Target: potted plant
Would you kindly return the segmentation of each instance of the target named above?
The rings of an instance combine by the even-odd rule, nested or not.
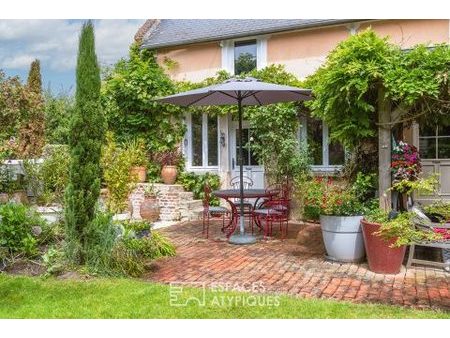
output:
[[[419,180],[419,177],[422,171],[420,156],[417,148],[402,141],[401,141],[393,147],[392,152],[391,168],[392,178],[392,189],[393,194],[392,196],[394,209],[396,210],[399,203],[400,207],[400,210],[405,211],[408,209],[408,199],[411,195],[411,193],[414,189],[414,183]]]
[[[363,239],[361,231],[360,221],[363,217],[363,205],[359,200],[351,187],[335,184],[329,178],[323,190],[322,202],[320,206],[320,221],[325,248],[327,252],[327,258],[334,261],[343,262],[359,262],[363,260],[365,255]]]
[[[146,146],[144,140],[139,138],[131,141],[126,144],[126,150],[130,158],[131,163],[130,164],[131,166],[130,173],[136,177],[137,182],[142,183],[146,181],[147,169],[147,153]]]
[[[157,198],[158,192],[154,185],[150,184],[144,188],[144,199],[140,207],[140,214],[142,218],[148,221],[153,222],[157,221],[159,219],[160,211],[160,207]]]
[[[164,184],[174,184],[176,180],[177,174],[178,173],[177,166],[181,160],[181,153],[179,147],[174,149],[159,152],[156,156],[157,162],[162,166],[161,173],[161,178]]]
[[[390,274],[397,274],[400,270],[404,257],[407,245],[415,242],[419,242],[423,240],[435,240],[439,235],[428,232],[418,230],[414,227],[413,222],[414,214],[407,212],[398,214],[395,218],[391,218],[387,212],[379,209],[375,209],[370,213],[366,214],[363,220],[361,220],[363,234],[369,269],[375,273]]]
[[[334,261],[343,262],[361,262],[364,258],[364,245],[360,223],[363,216],[363,206],[354,193],[349,187],[328,184],[323,196],[320,215],[320,225],[322,229],[322,234],[328,258]]]

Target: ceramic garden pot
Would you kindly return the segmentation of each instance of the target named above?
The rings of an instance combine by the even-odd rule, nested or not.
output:
[[[363,216],[332,216],[320,215],[320,221],[325,248],[327,252],[327,259],[339,262],[361,262],[364,258],[365,254],[364,245],[360,222]]]
[[[164,184],[168,184],[169,185],[174,184],[177,176],[177,168],[176,166],[172,166],[166,165],[168,166],[163,166],[161,173],[161,177]]]
[[[381,225],[380,224],[368,222],[364,220],[361,220],[363,234],[369,268],[372,272],[383,274],[396,274],[400,272],[406,249],[406,246],[402,246],[397,248],[391,248],[390,245],[394,243],[396,239],[392,239],[387,241],[373,233],[378,231]]]
[[[139,183],[143,183],[146,181],[146,177],[147,171],[146,167],[142,166],[131,167],[131,174],[137,177]]]
[[[160,215],[160,207],[158,202],[156,198],[152,198],[146,197],[142,203],[140,207],[140,214],[142,218],[149,221],[150,222],[154,222],[158,220]]]

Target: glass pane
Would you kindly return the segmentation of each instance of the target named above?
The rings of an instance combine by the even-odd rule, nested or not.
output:
[[[421,124],[419,128],[419,132],[420,136],[436,136],[436,126],[429,126]]]
[[[311,155],[313,161],[313,165],[323,165],[323,148],[322,150],[323,143],[323,131],[322,122],[319,120],[308,118],[307,123],[307,141],[308,149]]]
[[[253,41],[237,42],[235,44],[234,52],[235,74],[238,75],[242,73],[246,73],[251,71],[256,68],[257,64],[257,59],[256,42],[254,39]]]
[[[192,117],[192,166],[203,166],[202,159],[202,153],[203,149],[202,144],[202,114],[193,114]]]
[[[438,158],[441,159],[450,159],[450,137],[439,137],[438,140]]]
[[[330,143],[329,146],[329,164],[332,165],[343,165],[345,161],[345,154],[343,146],[339,143],[335,142],[336,143]]]
[[[243,146],[244,144],[243,151],[243,165],[249,165],[249,152],[247,147],[246,146],[248,142],[249,138],[249,131],[248,129],[244,129],[242,130],[243,140]],[[239,140],[239,131],[240,130],[236,129],[236,152],[237,162],[236,160],[237,165],[240,165],[239,146],[240,145]]]
[[[249,155],[249,161],[250,165],[259,165],[258,161],[255,154],[254,153],[251,147],[251,143],[253,142],[252,132],[250,129],[250,137],[248,145],[250,150]]]
[[[438,129],[438,136],[449,136],[450,138],[450,126],[439,126]]]
[[[218,132],[217,117],[213,116],[208,116],[208,164],[209,166],[213,166],[218,165]]]
[[[432,159],[436,158],[436,138],[431,137],[429,138],[419,138],[419,152],[422,159]]]

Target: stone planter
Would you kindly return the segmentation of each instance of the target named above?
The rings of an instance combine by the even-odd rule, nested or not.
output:
[[[175,166],[171,166],[167,165],[162,167],[161,174],[162,181],[166,184],[170,185],[174,184],[177,176],[177,167]]]
[[[138,181],[138,183],[144,183],[146,180],[146,175],[147,171],[146,167],[142,166],[135,166],[137,167],[132,167],[130,171],[131,171],[131,174],[137,177]]]
[[[397,248],[391,248],[390,245],[394,243],[396,239],[395,238],[387,241],[378,236],[373,233],[378,231],[381,225],[376,223],[371,223],[364,220],[361,220],[363,234],[369,268],[372,272],[383,274],[399,274],[406,251],[406,246],[402,246]]]
[[[361,216],[329,216],[321,215],[320,220],[325,248],[327,252],[327,258],[333,261],[342,262],[361,262],[364,258],[365,254],[363,237],[360,224],[363,217]]]
[[[41,216],[43,218],[49,223],[51,224],[59,222],[62,218],[63,212],[63,210],[61,206],[53,206],[45,207],[41,206],[36,208],[37,214],[38,212]]]
[[[156,198],[152,198],[146,197],[141,204],[140,209],[140,214],[142,218],[143,219],[147,220],[150,222],[154,222],[158,220],[160,216],[160,207],[158,202]]]
[[[120,214],[115,214],[112,218],[113,220],[118,221],[125,221],[130,219],[130,217],[129,213],[118,213]]]

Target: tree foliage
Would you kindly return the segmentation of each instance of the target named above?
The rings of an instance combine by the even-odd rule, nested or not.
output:
[[[42,149],[42,129],[43,121],[42,117],[43,105],[41,95],[37,94],[22,84],[18,77],[8,77],[0,70],[0,152],[7,154],[8,158],[27,157],[31,157],[35,155],[39,155]],[[32,135],[36,131],[36,138]]]
[[[56,96],[49,92],[45,93],[45,138],[47,143],[52,144],[67,144],[68,142],[70,117],[74,108],[74,101],[73,97],[62,93]]]
[[[69,183],[66,190],[65,199],[65,215],[67,250],[68,257],[75,263],[84,263],[86,259],[85,247],[89,242],[86,231],[95,217],[95,211],[100,189],[100,158],[105,125],[100,103],[100,73],[95,50],[95,41],[93,22],[89,21],[83,25],[80,37],[76,73],[76,83],[75,106],[70,122],[69,145],[71,160],[69,172]]]
[[[440,45],[430,48],[420,45],[404,52],[397,46],[389,42],[388,38],[379,38],[374,31],[368,29],[341,42],[328,56],[323,66],[307,80],[306,84],[313,89],[315,100],[308,104],[312,114],[324,120],[331,129],[331,137],[341,142],[349,148],[353,148],[366,138],[376,135],[377,127],[377,93],[380,88],[384,88],[388,99],[392,102],[393,108],[398,112],[395,123],[418,117],[434,117],[438,116],[449,121],[449,110],[448,73],[450,66],[450,46]]]
[[[249,120],[254,136],[254,142],[252,142],[252,147],[255,154],[259,160],[264,166],[267,178],[273,182],[282,182],[283,179],[297,177],[305,173],[309,170],[309,157],[305,147],[299,143],[298,131],[300,126],[299,113],[299,103],[281,103],[266,106],[256,107],[246,107],[244,117]],[[252,71],[250,75],[262,81],[283,85],[287,85],[301,88],[303,85],[301,81],[292,74],[287,72],[282,65],[272,65],[259,70]]]
[[[31,95],[35,96],[35,109],[28,111],[27,115],[22,122],[19,132],[19,152],[23,158],[40,156],[45,143],[45,111],[42,93],[42,83],[40,69],[40,61],[36,59],[31,64],[27,82],[26,88]]]
[[[42,84],[40,68],[40,61],[37,59],[31,63],[30,70],[28,75],[27,84],[28,88],[33,92],[39,95],[42,95]]]
[[[158,64],[154,52],[147,50],[140,50],[138,44],[133,44],[130,49],[129,58],[120,60],[107,75],[102,90],[102,101],[106,116],[109,129],[113,131],[119,141],[126,141],[137,137],[145,139],[149,152],[169,149],[173,149],[181,140],[184,134],[184,129],[181,117],[181,109],[174,106],[161,104],[152,100],[175,92],[175,85]]]

